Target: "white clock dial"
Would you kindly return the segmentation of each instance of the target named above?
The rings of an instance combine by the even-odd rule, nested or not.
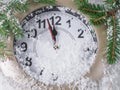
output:
[[[46,84],[61,84],[74,82],[74,81],[79,79],[85,75],[89,70],[95,59],[97,47],[97,39],[94,31],[87,21],[86,18],[77,12],[66,7],[60,6],[48,6],[41,8],[34,11],[25,17],[21,23],[23,30],[23,35],[22,39],[15,39],[14,44],[14,49],[17,61],[18,61],[27,74],[31,75],[34,78]]]

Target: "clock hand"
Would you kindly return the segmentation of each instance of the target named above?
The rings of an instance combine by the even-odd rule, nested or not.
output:
[[[57,32],[55,26],[53,24],[53,35],[56,36],[57,34]]]
[[[54,45],[56,42],[56,38],[53,32],[52,27],[50,24],[48,18],[47,20],[48,26],[52,39],[54,41]]]
[[[56,37],[57,35],[57,31],[54,25],[53,26],[53,30],[52,31],[54,36]],[[55,43],[53,47],[54,49],[58,49],[59,48],[57,44],[56,46]]]
[[[58,49],[59,48],[57,44],[56,46],[56,38],[57,32],[54,26],[53,25],[53,29],[52,31],[52,26],[50,24],[48,18],[47,20],[48,26],[50,33],[52,37],[52,39],[54,42],[54,46],[53,47],[54,49]]]

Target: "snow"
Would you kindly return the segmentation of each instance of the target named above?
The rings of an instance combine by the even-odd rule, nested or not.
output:
[[[120,61],[117,61],[119,62],[115,62],[117,63],[113,65],[108,65],[106,66],[106,70],[105,70],[103,78],[97,82],[92,80],[88,78],[81,78],[81,80],[76,82],[74,85],[74,89],[76,87],[80,88],[77,90],[120,90],[120,84],[119,80],[120,80],[119,76],[120,72]],[[44,89],[41,90],[48,90],[44,88],[46,88],[46,86],[42,85],[42,87],[38,86],[40,85],[38,84],[32,79],[30,81],[30,79],[25,81],[24,79],[24,83],[20,85],[19,83],[14,82],[11,78],[5,77],[1,71],[0,69],[0,90],[8,90],[9,87],[9,90],[38,90],[43,87]],[[68,86],[71,87],[73,86]],[[32,86],[34,87],[31,87]],[[29,89],[26,89],[27,88]]]
[[[80,81],[78,81],[74,84],[74,88],[76,85],[78,88],[78,90],[120,90],[120,77],[119,79],[120,71],[120,61],[118,61],[113,65],[108,65],[106,66],[106,70],[104,71],[104,75],[102,79],[97,82],[90,80],[92,79],[82,77]],[[30,81],[28,80],[21,85],[14,81],[10,78],[4,76],[3,72],[0,69],[0,90],[9,90],[7,89],[12,90],[27,90],[27,89],[29,90],[47,90],[45,86],[43,84],[43,87],[44,89],[39,88],[39,89],[38,88],[39,85],[31,79]],[[7,62],[3,65],[8,64],[7,68],[6,69],[8,70],[5,70],[5,73],[8,73],[8,76],[10,76],[14,77],[13,73],[9,72],[9,71],[11,68],[11,66],[9,64],[11,62]],[[93,2],[97,2],[102,0],[93,0]],[[16,68],[12,68],[12,70],[12,71],[17,72],[13,70]]]
[[[12,82],[9,78],[5,77],[1,71],[0,72],[0,90],[9,90],[7,89],[12,90],[20,90],[20,88],[18,87],[14,88],[10,83],[12,83]]]

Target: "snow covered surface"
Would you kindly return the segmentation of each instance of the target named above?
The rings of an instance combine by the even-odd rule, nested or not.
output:
[[[82,78],[81,81],[76,82],[75,87],[76,85],[79,89],[77,90],[120,90],[120,89],[119,85],[120,87],[119,77],[120,71],[119,73],[120,69],[120,61],[118,62],[117,63],[113,65],[107,66],[104,77],[99,81],[97,82],[91,80],[87,78]],[[9,87],[9,90],[39,90],[41,88],[39,87],[39,89],[38,88],[39,85],[33,80],[32,79],[27,81],[22,84],[21,85],[14,82],[13,80],[9,78],[4,76],[2,72],[0,70],[0,90],[8,90]],[[48,90],[44,87],[45,88],[41,90]],[[37,86],[36,87],[34,87],[32,86]],[[60,88],[59,90],[61,90]],[[73,90],[75,90],[74,88]]]
[[[83,78],[79,81],[77,81],[74,85],[74,87],[70,86],[68,86],[74,88],[73,90],[75,90],[75,86],[76,87],[78,87],[78,90],[120,90],[120,84],[119,79],[120,81],[119,77],[120,71],[120,60],[119,62],[115,63],[117,64],[111,65],[106,66],[106,70],[105,70],[103,78],[97,82],[95,81],[90,80],[92,79],[87,78]],[[2,72],[1,71],[0,69],[0,90],[8,90],[9,87],[9,90],[42,90],[40,89],[45,90],[47,90],[46,85],[45,87],[42,83],[41,85],[43,86],[40,86],[40,84],[32,79],[31,78],[27,80],[25,80],[20,84],[21,83],[17,83],[10,78],[4,76]],[[61,88],[58,89],[61,90]]]
[[[119,77],[120,73],[120,61],[117,61],[119,62],[115,62],[117,63],[113,65],[108,65],[106,66],[106,70],[104,71],[104,75],[102,79],[96,82],[91,80],[88,78],[82,78],[80,81],[76,82],[74,86],[78,87],[78,90],[120,90],[120,77],[119,79],[120,75]],[[12,79],[5,76],[4,76],[2,71],[0,69],[0,90],[9,90],[7,89],[12,90],[47,90],[47,89],[43,84],[41,89],[41,87],[39,87],[39,83],[36,82],[32,79],[24,80],[24,83],[20,84],[12,80]],[[100,0],[92,0],[94,1],[90,0],[94,3],[102,1]],[[5,72],[8,73],[8,77],[10,75],[15,76],[10,72]],[[10,70],[10,66],[8,66],[8,70]],[[12,70],[14,71],[13,67]],[[7,64],[9,65],[10,64],[6,63]],[[53,90],[52,87],[51,90]],[[60,90],[62,89],[60,88],[59,88]],[[16,70],[15,66],[14,67]],[[75,90],[74,88],[73,90]]]

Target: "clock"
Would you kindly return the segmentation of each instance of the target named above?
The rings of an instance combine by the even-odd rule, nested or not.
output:
[[[68,84],[77,81],[87,73],[89,72],[90,68],[94,62],[98,46],[97,38],[95,32],[87,20],[82,14],[71,9],[67,7],[61,6],[45,6],[43,7],[38,9],[30,13],[23,19],[21,23],[23,35],[23,37],[19,39],[15,38],[14,43],[14,52],[16,59],[17,60],[19,64],[26,73],[35,79],[43,83],[48,84],[63,84],[67,83]]]

